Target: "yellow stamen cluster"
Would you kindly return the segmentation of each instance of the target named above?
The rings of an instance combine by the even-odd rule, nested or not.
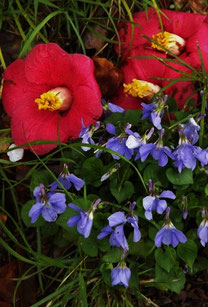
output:
[[[161,32],[156,34],[152,36],[152,39],[155,41],[159,44],[168,49],[168,47],[170,39],[171,33],[164,31],[166,32]],[[152,43],[152,47],[158,50],[163,51],[164,51],[164,49],[158,45],[153,42]]]
[[[124,90],[124,94],[125,92],[126,96],[130,95],[134,97],[137,97],[142,98],[147,96],[147,93],[149,93],[149,86],[147,82],[136,80],[138,79],[134,79],[133,78],[132,83],[128,84],[123,83]]]
[[[163,47],[164,47],[176,55],[179,55],[182,49],[184,48],[185,44],[185,40],[181,37],[172,33],[171,33],[164,31],[165,32],[160,32],[152,36],[152,39],[156,42],[152,42],[152,43],[151,47],[156,49],[160,51],[167,52]]]
[[[38,105],[38,109],[41,110],[43,109],[44,110],[54,111],[59,109],[62,103],[63,102],[59,99],[58,95],[50,92],[47,92],[40,95],[40,98],[35,99],[35,101]]]

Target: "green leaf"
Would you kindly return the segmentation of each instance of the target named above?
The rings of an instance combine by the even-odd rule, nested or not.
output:
[[[33,206],[35,202],[34,200],[30,200],[24,205],[23,206],[21,212],[21,217],[23,221],[27,227],[38,227],[43,225],[47,222],[42,218],[41,214],[38,219],[35,223],[31,223],[31,219],[28,214],[29,214],[29,212],[32,206]]]
[[[90,158],[85,160],[82,166],[81,175],[81,176],[87,184],[91,184],[96,187],[100,186],[103,183],[100,181],[102,174],[103,176],[103,163],[101,160],[94,157],[92,157]]]
[[[186,243],[182,244],[179,245],[177,249],[178,256],[183,260],[184,260],[187,265],[192,269],[192,267],[197,256],[197,251],[198,249],[196,243],[192,240],[188,240]]]
[[[101,263],[100,270],[100,271],[102,274],[103,279],[106,284],[110,287],[111,287],[111,282],[112,284],[110,275],[112,268],[113,270],[113,265],[110,263],[103,263],[102,265]]]
[[[208,195],[208,184],[206,184],[205,189],[205,193],[207,197]]]
[[[162,248],[160,248],[156,249],[155,254],[155,259],[158,265],[169,273],[176,261],[176,253],[174,249],[168,246],[164,252]]]
[[[168,110],[170,113],[174,113],[178,110],[178,106],[175,99],[172,97],[168,97],[167,101],[166,102],[167,107],[168,105]]]
[[[129,181],[125,181],[124,185],[121,187],[115,187],[111,186],[110,189],[112,194],[120,204],[122,201],[130,199],[134,192],[134,188],[133,184]]]
[[[124,118],[125,122],[127,122],[133,125],[134,126],[135,126],[139,123],[142,113],[142,111],[138,109],[139,110],[127,110],[124,114]]]
[[[192,170],[186,168],[180,173],[179,174],[177,170],[170,168],[166,170],[166,175],[169,181],[173,184],[178,185],[193,184],[193,175]]]
[[[161,167],[160,167],[157,165],[150,163],[144,170],[144,182],[148,183],[149,179],[153,179],[151,180],[158,186],[162,186],[163,188],[167,187],[167,183],[168,183],[167,179],[164,173],[165,172],[161,172]]]
[[[87,299],[86,284],[83,277],[82,273],[80,271],[79,276],[79,303],[78,305],[83,307],[87,307],[88,306]]]
[[[30,191],[33,192],[34,188],[40,185],[41,183],[45,185],[46,186],[53,181],[53,179],[50,174],[47,170],[40,171],[36,170],[34,170],[32,174],[32,176],[30,184]]]
[[[184,287],[185,281],[185,276],[181,268],[177,266],[177,267],[174,266],[171,270],[170,272],[165,271],[161,266],[156,263],[155,270],[155,281],[166,286],[167,286],[167,288],[179,294]]]
[[[103,257],[103,261],[109,263],[116,263],[120,261],[121,260],[122,250],[118,248],[112,248],[111,250],[106,253]]]
[[[85,238],[82,236],[80,236],[79,241],[81,247],[86,254],[91,257],[96,257],[98,253],[97,241],[96,236],[95,237],[92,233],[89,238]]]

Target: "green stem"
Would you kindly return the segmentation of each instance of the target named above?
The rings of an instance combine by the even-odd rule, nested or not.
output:
[[[207,95],[207,86],[205,83],[204,88],[202,99],[201,114],[205,114],[206,110],[206,103],[207,99],[206,101]],[[204,129],[205,120],[203,117],[200,122],[200,126],[199,141],[199,146],[201,147],[203,143]]]
[[[40,227],[37,227],[36,231],[37,235],[37,251],[40,255],[41,253],[41,240],[40,231]],[[42,277],[40,269],[40,265],[38,264],[37,264],[37,271],[39,283],[42,294],[44,293],[44,291]]]

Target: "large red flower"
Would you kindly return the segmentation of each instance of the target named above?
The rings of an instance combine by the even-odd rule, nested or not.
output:
[[[128,84],[134,79],[148,81],[163,87],[171,82],[156,79],[161,78],[177,79],[184,75],[167,67],[156,59],[140,59],[142,58],[133,59],[130,57],[141,56],[150,56],[166,58],[170,58],[170,54],[166,53],[161,47],[161,50],[157,44],[153,45],[151,41],[153,39],[162,45],[162,40],[156,40],[157,34],[167,33],[168,36],[172,34],[177,35],[174,50],[175,54],[187,63],[196,69],[200,69],[201,64],[199,55],[197,49],[197,44],[199,45],[205,65],[208,69],[208,59],[207,55],[208,45],[208,26],[206,17],[198,14],[187,13],[162,10],[161,19],[162,19],[163,29],[161,29],[161,25],[155,10],[150,9],[147,17],[146,12],[139,12],[134,15],[134,22],[140,25],[139,27],[135,25],[133,38],[132,35],[132,27],[129,22],[119,24],[119,30],[121,45],[121,54],[126,63],[121,69],[124,75],[124,82]],[[194,88],[193,83],[188,81],[182,81],[170,86],[165,92],[175,98],[181,109],[188,97],[191,97],[197,100],[197,95],[193,94]],[[140,108],[141,98],[137,98],[125,95],[122,86],[113,101],[126,109],[131,108],[135,109]],[[180,64],[170,62],[165,62],[174,68],[189,74],[192,70]],[[118,54],[119,48],[117,44],[116,49]],[[164,48],[168,48],[164,43]],[[161,37],[164,38],[165,43],[167,38]],[[146,39],[148,36],[151,40]],[[168,45],[172,46],[172,42]]]
[[[81,54],[69,54],[53,43],[35,45],[32,51],[28,54],[25,60],[19,59],[8,66],[4,73],[4,83],[2,97],[4,108],[11,117],[11,121],[12,137],[16,145],[20,145],[29,142],[40,140],[48,140],[66,142],[70,139],[76,139],[79,135],[82,125],[82,120],[85,126],[87,126],[95,122],[102,114],[101,96],[100,91],[94,76],[94,64],[90,58]],[[44,154],[56,147],[56,144],[42,144],[40,145],[34,145],[33,148],[37,154]]]

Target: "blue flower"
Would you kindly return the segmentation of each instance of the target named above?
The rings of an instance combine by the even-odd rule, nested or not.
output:
[[[97,238],[102,239],[108,235],[110,235],[110,237],[109,241],[112,246],[117,246],[117,247],[121,246],[124,249],[128,250],[128,245],[124,232],[124,225],[126,222],[130,223],[134,230],[133,240],[134,242],[138,242],[141,238],[141,234],[138,227],[138,217],[135,215],[126,218],[125,214],[122,212],[117,212],[113,214],[108,218],[109,224],[109,226],[104,227],[101,231]],[[114,229],[111,227],[115,227]]]
[[[82,209],[75,205],[71,203],[68,206],[73,209],[79,212],[80,212],[80,214],[73,216],[67,221],[67,226],[72,227],[76,225],[77,225],[77,231],[86,238],[88,238],[91,232],[92,227],[93,223],[93,214],[96,209],[97,205],[100,203],[100,199],[96,200],[89,211],[83,211]]]
[[[143,144],[139,149],[140,157],[142,162],[144,162],[150,153],[152,155],[153,159],[154,159],[159,162],[158,163],[159,166],[164,167],[168,162],[168,157],[174,160],[175,159],[170,148],[166,146],[163,146],[163,143],[162,138],[164,133],[164,129],[162,129],[160,133],[160,135],[158,139],[155,143]]]
[[[108,116],[109,111],[113,113],[116,112],[120,113],[124,113],[125,111],[126,110],[121,107],[112,103],[108,102],[107,103],[105,99],[101,99],[101,102],[103,105],[104,112],[105,110]]]
[[[149,119],[158,130],[160,130],[162,129],[161,122],[162,117],[164,113],[164,109],[165,103],[167,99],[167,95],[166,97],[165,95],[164,100],[160,98],[157,102],[150,104],[141,103],[141,104],[143,108],[143,115],[141,119],[143,120],[144,119],[149,118]]]
[[[136,149],[137,154],[136,155],[135,160],[139,159],[141,157],[140,155],[139,148],[146,144],[149,139],[152,135],[154,131],[154,128],[151,128],[150,131],[146,131],[146,133],[141,137],[137,132],[133,132],[130,130],[128,130],[128,133],[129,135],[126,141],[126,146],[130,149]]]
[[[129,160],[132,156],[134,152],[133,150],[128,148],[126,145],[126,143],[127,137],[125,131],[118,136],[113,137],[108,140],[106,144],[106,148],[110,149],[120,154]],[[110,124],[108,124],[107,127],[107,131],[110,133],[115,135],[116,134],[114,125]],[[114,154],[112,154],[112,157],[115,159],[119,160],[120,158],[120,157]],[[128,127],[131,125],[127,124],[127,128]]]
[[[186,236],[179,230],[175,228],[175,226],[169,220],[169,222],[165,224],[166,225],[162,227],[156,235],[155,240],[154,239],[156,247],[161,247],[162,243],[163,243],[166,245],[171,245],[171,243],[174,248],[178,245],[179,241],[181,243],[185,243],[187,240]]]
[[[83,122],[82,125],[82,129],[79,135],[80,138],[82,138],[82,143],[89,144],[90,144],[94,145],[95,143],[93,139],[92,138],[93,135],[96,130],[99,129],[100,125],[100,123],[98,120],[95,125],[91,125],[91,128],[90,126],[86,127],[85,128]],[[85,151],[87,151],[91,149],[90,147],[82,146],[81,148]]]
[[[199,227],[197,232],[198,236],[200,239],[201,244],[204,248],[207,242],[208,244],[208,220],[205,218],[204,218],[201,223]]]
[[[124,264],[121,264],[115,268],[111,271],[111,274],[112,286],[118,285],[122,285],[126,288],[128,288],[129,281],[131,276],[131,272],[129,268]]]
[[[115,112],[124,113],[125,111],[126,110],[121,107],[112,103],[108,103],[108,106],[111,112]]]
[[[79,178],[73,174],[70,174],[68,168],[68,167],[65,163],[64,166],[63,172],[59,175],[58,180],[67,190],[70,189],[71,185],[73,184],[76,190],[79,191],[84,185],[84,181],[80,178]],[[57,188],[61,186],[59,186],[58,182],[54,181],[50,186],[52,191],[57,189]]]
[[[199,137],[198,132],[200,129],[200,127],[193,118],[190,118],[188,124],[184,124],[183,126],[183,130],[182,131],[188,139],[191,144],[193,145],[198,141]]]
[[[189,143],[181,143],[173,153],[174,158],[175,156],[175,160],[174,165],[179,168],[178,169],[179,173],[181,173],[181,172],[184,167],[194,170],[196,166],[196,158],[194,152],[194,146]]]
[[[194,146],[194,155],[201,164],[203,166],[207,165],[208,163],[208,149],[201,149],[200,147]]]
[[[160,198],[162,198],[175,199],[176,197],[174,193],[168,190],[164,191],[159,195],[153,194],[151,195],[153,196],[148,196],[143,199],[143,206],[146,211],[145,212],[145,217],[149,220],[153,219],[152,218],[152,211],[155,210],[158,214],[162,214],[166,209],[167,208],[167,204],[166,200]]]
[[[65,195],[62,193],[46,193],[45,188],[43,184],[40,184],[40,186],[36,187],[33,192],[34,197],[35,196],[36,200],[35,204],[32,207],[29,212],[29,217],[31,217],[31,223],[34,223],[38,218],[40,214],[41,214],[44,219],[49,222],[53,222],[57,219],[58,215],[64,212],[66,208],[66,202]]]

